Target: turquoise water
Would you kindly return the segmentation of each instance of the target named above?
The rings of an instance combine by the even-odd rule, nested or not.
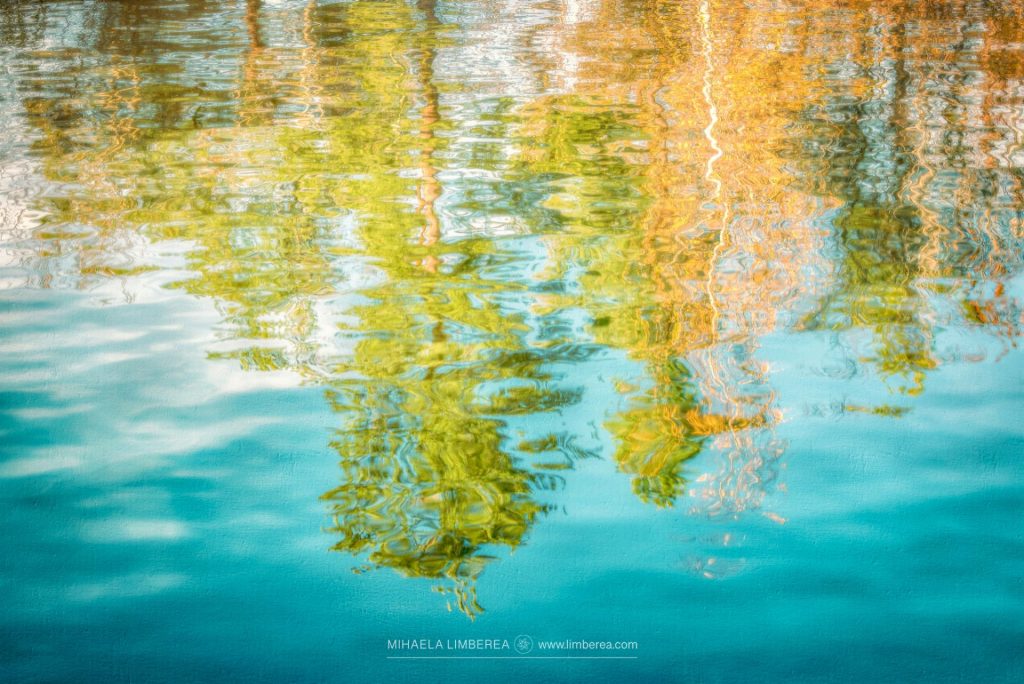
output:
[[[1021,325],[1024,182],[1024,10],[1019,3],[703,2],[275,2],[8,2],[0,11],[0,460],[0,676],[6,681],[380,681],[390,677],[456,681],[1020,681],[1024,676],[1024,514]],[[565,640],[620,643],[608,649],[544,645]],[[468,639],[495,640],[498,648],[449,648]]]

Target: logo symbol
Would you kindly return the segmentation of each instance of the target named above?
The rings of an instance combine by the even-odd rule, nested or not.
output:
[[[533,649],[533,639],[527,634],[517,636],[514,642],[514,649],[520,654],[527,654]]]

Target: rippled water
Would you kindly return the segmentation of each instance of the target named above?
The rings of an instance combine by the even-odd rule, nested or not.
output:
[[[1020,681],[1024,676],[1024,514],[1021,332],[1024,291],[1024,4],[1015,0],[939,2],[652,0],[395,1],[188,0],[9,2],[0,7],[0,541],[0,673],[9,681],[373,681],[389,678],[689,681]],[[512,638],[636,641],[630,660],[393,660],[388,639]]]

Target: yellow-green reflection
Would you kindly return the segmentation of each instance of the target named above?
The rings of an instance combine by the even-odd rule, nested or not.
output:
[[[891,402],[851,396],[842,409],[899,418],[946,358],[935,340],[952,323],[1011,339],[1019,332],[1019,306],[1005,285],[1020,272],[1022,193],[1019,90],[1024,79],[1022,3],[686,2],[610,0],[522,3],[363,2],[270,4],[243,2],[105,3],[88,22],[77,5],[14,3],[0,13],[24,129],[18,141],[48,181],[16,248],[35,287],[85,287],[117,277],[127,293],[155,271],[166,286],[215,302],[223,318],[212,355],[255,370],[290,370],[323,387],[339,423],[331,444],[340,458],[339,486],[326,494],[338,548],[407,574],[447,581],[462,611],[477,612],[473,580],[499,550],[518,547],[557,495],[558,477],[583,456],[601,455],[626,475],[641,500],[667,507],[686,497],[703,512],[735,514],[760,505],[783,447],[772,433],[780,418],[770,368],[759,356],[765,336],[794,331],[829,336],[852,357],[852,371],[892,391]],[[609,438],[607,454],[577,447],[588,427],[560,423],[561,412],[582,402]],[[599,356],[623,360],[608,382],[617,400],[590,405],[583,390]],[[38,71],[42,59],[63,76]]]

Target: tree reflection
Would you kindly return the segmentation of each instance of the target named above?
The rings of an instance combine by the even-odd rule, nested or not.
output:
[[[212,355],[255,370],[289,370],[322,387],[339,423],[331,442],[340,460],[340,484],[325,495],[339,549],[379,566],[445,583],[465,613],[479,612],[473,583],[491,558],[519,546],[550,505],[562,471],[597,451],[561,413],[581,404],[602,428],[608,455],[644,502],[731,515],[760,507],[778,466],[780,409],[762,347],[769,335],[828,335],[854,358],[854,373],[875,376],[909,403],[950,354],[941,347],[944,326],[982,329],[1014,345],[1022,318],[1008,281],[1020,273],[1024,179],[1020,171],[1021,3],[946,2],[879,6],[861,0],[812,3],[625,0],[532,4],[520,14],[492,1],[458,9],[432,0],[277,4],[245,2],[107,3],[91,18],[79,4],[14,3],[0,11],[2,37],[26,53],[9,55],[30,159],[48,185],[35,196],[36,216],[18,248],[30,286],[89,288],[116,277],[128,292],[144,278],[215,303],[222,317]],[[845,409],[898,417],[913,408],[854,400]]]

